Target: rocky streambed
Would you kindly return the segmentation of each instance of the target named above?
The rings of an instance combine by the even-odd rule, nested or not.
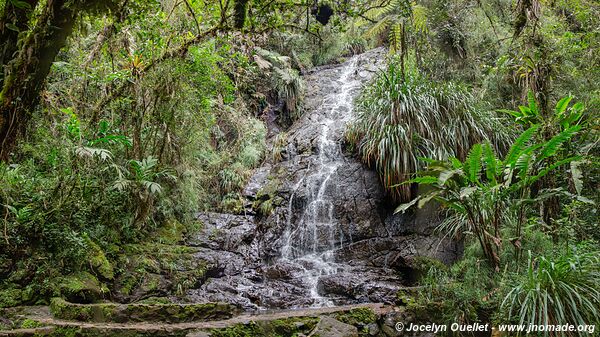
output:
[[[434,210],[422,210],[412,215],[392,215],[394,205],[389,202],[376,174],[346,150],[343,138],[347,123],[353,119],[353,100],[383,64],[386,52],[380,48],[352,58],[343,64],[315,69],[305,76],[307,91],[305,99],[305,114],[279,139],[284,141],[278,161],[270,160],[257,170],[243,193],[248,202],[244,215],[208,213],[197,214],[203,228],[185,243],[196,250],[195,255],[206,262],[206,275],[202,283],[186,291],[185,300],[192,302],[216,301],[232,303],[248,310],[279,308],[323,307],[356,303],[395,303],[398,289],[411,283],[414,277],[415,264],[419,256],[434,257],[444,262],[451,262],[461,249],[456,243],[431,235],[437,220]]]

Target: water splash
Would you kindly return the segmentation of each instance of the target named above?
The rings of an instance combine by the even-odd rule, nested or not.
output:
[[[315,307],[332,306],[331,300],[320,295],[318,291],[319,278],[336,273],[342,266],[336,263],[333,258],[333,250],[341,247],[344,241],[344,235],[335,214],[334,203],[338,181],[337,170],[346,162],[341,148],[340,139],[346,125],[352,117],[354,95],[362,82],[354,76],[357,70],[358,58],[354,57],[343,66],[341,75],[336,84],[338,89],[324,98],[323,103],[318,112],[323,118],[319,121],[321,125],[317,139],[318,158],[315,166],[311,167],[308,174],[296,184],[288,204],[287,224],[283,240],[284,244],[281,252],[282,260],[296,264],[302,269],[298,275],[308,290]],[[292,205],[300,188],[307,188],[307,198],[304,208],[299,211],[300,215],[295,222]]]

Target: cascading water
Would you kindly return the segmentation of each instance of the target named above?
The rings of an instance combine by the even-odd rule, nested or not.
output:
[[[317,141],[318,158],[315,165],[309,169],[309,173],[297,183],[288,203],[288,220],[284,236],[284,244],[281,255],[284,261],[299,265],[302,271],[297,275],[308,289],[313,301],[313,306],[329,306],[334,304],[328,299],[319,295],[317,287],[320,276],[333,274],[341,268],[332,258],[334,249],[340,248],[344,241],[344,236],[336,217],[333,201],[338,187],[337,174],[338,168],[345,163],[345,158],[342,152],[340,141],[346,125],[352,117],[354,95],[362,82],[353,78],[357,68],[358,58],[353,58],[343,66],[342,73],[336,84],[339,89],[324,98],[323,103],[319,108],[322,112],[323,119],[319,121],[321,125]],[[294,217],[292,206],[297,190],[302,187],[307,189],[307,200],[298,217]]]
[[[387,209],[385,192],[381,186],[378,175],[352,156],[344,156],[341,144],[347,123],[353,118],[352,102],[361,89],[384,65],[385,50],[378,48],[357,56],[343,64],[314,69],[303,77],[308,85],[305,94],[305,113],[285,132],[286,147],[280,160],[267,162],[256,170],[243,194],[255,206],[270,202],[271,212],[260,213],[236,214],[205,213],[197,215],[203,227],[189,242],[198,250],[197,256],[205,262],[208,279],[199,286],[187,291],[187,300],[194,302],[229,302],[249,310],[318,307],[372,302],[394,303],[416,255],[439,256],[441,261],[451,261],[460,251],[460,246],[447,242],[440,246],[440,239],[421,232],[435,225],[428,216],[419,221],[390,215],[391,210]]]

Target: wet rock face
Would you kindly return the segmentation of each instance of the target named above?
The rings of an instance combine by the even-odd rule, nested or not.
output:
[[[248,309],[267,308],[284,308],[369,302],[395,303],[398,289],[409,280],[416,256],[430,256],[449,264],[461,250],[459,246],[447,240],[443,241],[431,235],[432,229],[438,222],[435,209],[424,209],[412,215],[391,215],[394,207],[388,200],[376,174],[344,150],[343,137],[347,124],[352,118],[352,100],[382,65],[384,51],[380,49],[364,54],[339,66],[317,69],[307,75],[306,113],[287,131],[287,145],[280,162],[266,164],[257,170],[242,194],[248,199],[247,215],[201,214],[197,217],[203,224],[202,230],[189,240],[188,244],[198,248],[198,257],[207,261],[206,282],[186,294],[189,301],[225,301]],[[264,202],[269,204],[269,212],[257,211]]]

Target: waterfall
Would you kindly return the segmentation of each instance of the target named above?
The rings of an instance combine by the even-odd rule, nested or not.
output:
[[[296,276],[301,278],[313,300],[313,306],[329,306],[333,305],[330,300],[319,295],[317,287],[320,276],[329,275],[337,272],[342,266],[336,263],[332,257],[333,250],[341,247],[344,241],[344,234],[337,220],[334,208],[334,201],[336,197],[336,190],[339,186],[337,174],[338,169],[346,160],[342,152],[340,141],[347,123],[351,120],[353,108],[353,98],[362,83],[353,76],[357,69],[358,58],[355,57],[343,65],[342,72],[336,83],[336,90],[324,98],[323,103],[320,107],[322,119],[318,121],[321,125],[317,139],[317,159],[316,164],[309,168],[307,175],[297,183],[288,202],[287,223],[283,238],[284,242],[281,252],[282,260],[300,265],[302,272]],[[305,205],[301,210],[294,210],[292,206],[296,194],[300,188],[305,188],[307,197]]]
[[[342,64],[317,68],[306,74],[305,113],[287,130],[285,155],[278,161],[267,162],[255,172],[244,193],[255,204],[269,200],[274,208],[267,214],[247,214],[241,215],[209,213],[197,217],[204,224],[192,243],[200,249],[210,271],[209,280],[186,294],[191,301],[209,301],[234,303],[249,310],[320,307],[371,302],[396,303],[398,290],[404,285],[415,256],[439,256],[440,261],[452,261],[460,252],[460,246],[445,240],[420,232],[436,225],[427,216],[426,223],[417,223],[417,219],[393,216],[386,207],[386,196],[377,174],[354,157],[344,155],[342,143],[347,124],[353,120],[353,101],[362,88],[384,65],[385,49],[378,48],[352,58]]]

